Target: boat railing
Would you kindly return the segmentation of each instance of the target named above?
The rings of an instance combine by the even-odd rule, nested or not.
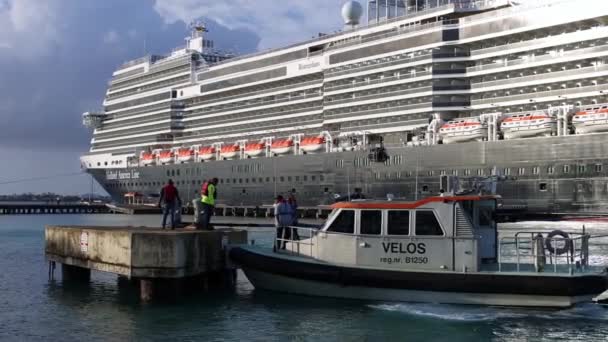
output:
[[[289,254],[313,256],[314,249],[314,244],[313,237],[315,237],[319,230],[319,228],[302,227],[294,226],[289,226],[285,227],[278,227],[274,247],[276,252]]]
[[[590,241],[608,237],[608,235],[592,235],[585,233],[556,231],[552,232],[540,231],[517,232],[514,236],[502,237],[499,242],[498,255],[498,271],[530,271],[532,266],[536,272],[552,271],[554,273],[566,273],[584,272],[591,266],[589,250]],[[516,269],[511,269],[511,267],[514,263]]]

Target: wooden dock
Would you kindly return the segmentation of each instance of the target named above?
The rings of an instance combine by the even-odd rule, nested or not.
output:
[[[0,215],[33,215],[37,214],[39,215],[62,214],[97,214],[108,213],[109,211],[105,204],[83,204],[79,203],[69,204],[70,203],[62,204],[28,203],[12,204],[0,202]]]
[[[211,231],[178,230],[174,231],[140,227],[87,227],[65,226],[46,226],[45,231],[45,256],[54,270],[54,262],[62,265],[63,281],[88,281],[92,270],[113,273],[138,285],[141,300],[147,301],[183,293],[187,290],[202,291],[215,283],[234,286],[236,271],[227,258],[228,245],[247,243],[247,231],[232,229],[219,229]]]

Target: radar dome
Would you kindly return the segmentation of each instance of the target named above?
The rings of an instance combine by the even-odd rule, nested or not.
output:
[[[363,7],[359,2],[355,1],[348,1],[343,5],[342,10],[342,16],[346,25],[350,25],[354,26],[358,25],[363,14]]]

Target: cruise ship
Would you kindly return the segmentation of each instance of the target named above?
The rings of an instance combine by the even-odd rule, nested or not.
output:
[[[237,57],[214,48],[203,24],[196,24],[185,45],[166,56],[148,56],[123,64],[113,73],[101,111],[82,114],[85,125],[94,129],[90,151],[81,157],[81,164],[118,203],[128,194],[154,196],[168,179],[173,178],[185,201],[198,197],[203,180],[219,177],[219,203],[230,205],[269,205],[277,194],[295,192],[302,205],[325,204],[352,194],[375,198],[416,199],[440,193],[440,175],[457,176],[461,179],[502,178],[495,188],[506,204],[520,205],[537,212],[599,212],[608,208],[608,6],[604,0],[374,0],[363,4],[349,0],[342,9],[345,29],[293,45]]]

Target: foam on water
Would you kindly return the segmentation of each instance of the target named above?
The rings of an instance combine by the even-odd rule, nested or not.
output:
[[[494,307],[468,306],[441,304],[390,303],[377,304],[368,306],[374,309],[402,313],[410,315],[453,321],[468,322],[477,322],[501,320],[507,319],[516,320],[532,318],[551,320],[565,320],[580,319],[598,321],[608,321],[608,306],[604,305],[591,304],[582,304],[569,309],[559,310],[547,310],[516,308]]]

